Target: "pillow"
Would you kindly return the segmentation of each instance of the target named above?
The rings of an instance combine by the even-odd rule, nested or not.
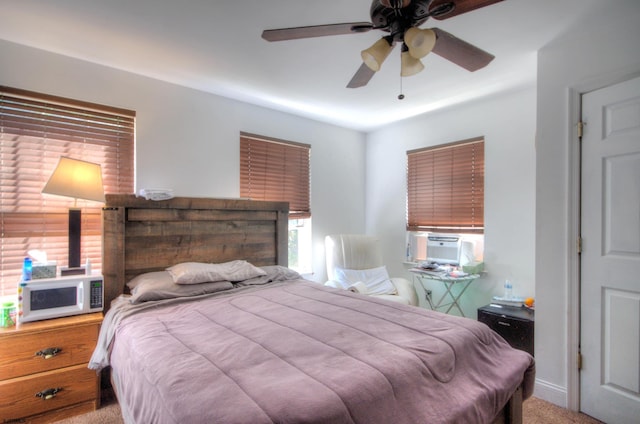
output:
[[[211,282],[207,283],[188,285],[181,285],[175,284],[170,273],[166,271],[158,271],[142,274],[130,280],[127,284],[131,291],[131,303],[137,304],[149,301],[167,299],[179,297],[188,297],[211,293],[233,288],[233,284],[228,281]]]
[[[291,280],[302,279],[302,276],[296,271],[287,267],[278,265],[262,266],[261,268],[269,278],[273,281],[282,281]]]
[[[344,269],[336,267],[334,273],[335,280],[345,289],[348,289],[355,284],[359,282],[363,283],[366,287],[366,293],[374,295],[387,294],[395,294],[398,292],[390,279],[385,266],[375,268],[362,270]]]
[[[302,279],[299,273],[287,267],[276,265],[262,266],[261,268],[265,273],[265,275],[246,280],[236,283],[236,286],[262,285],[267,283]]]
[[[178,264],[166,269],[173,278],[174,283],[182,285],[197,284],[208,282],[225,281],[237,282],[260,276],[266,275],[265,271],[243,260],[230,261],[230,262],[215,264],[208,263],[188,262]]]

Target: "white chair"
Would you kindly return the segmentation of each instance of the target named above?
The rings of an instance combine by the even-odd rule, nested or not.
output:
[[[373,270],[384,266],[378,238],[371,236],[356,234],[340,234],[325,236],[325,249],[328,280],[324,285],[346,289],[349,282],[344,280],[345,272],[351,272],[351,270]],[[373,296],[409,305],[418,305],[418,299],[413,283],[404,278],[389,278],[393,287],[394,294],[370,294]],[[382,271],[386,273],[386,268]]]

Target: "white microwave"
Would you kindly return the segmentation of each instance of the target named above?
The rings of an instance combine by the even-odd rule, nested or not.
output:
[[[98,275],[76,275],[56,278],[21,281],[18,286],[18,322],[27,322],[103,311],[103,277]]]

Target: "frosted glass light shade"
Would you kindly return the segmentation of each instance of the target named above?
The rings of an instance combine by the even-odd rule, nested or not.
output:
[[[414,58],[408,51],[401,52],[401,76],[404,77],[415,75],[424,69],[424,66],[419,59]]]
[[[413,27],[404,32],[404,43],[408,46],[409,52],[414,58],[419,59],[424,57],[431,52],[436,42],[436,35],[434,31],[430,29],[420,29]]]
[[[361,56],[364,63],[372,70],[377,72],[380,68],[382,64],[392,50],[392,46],[385,38],[381,38],[369,48],[361,52]]]
[[[101,166],[94,163],[73,159],[66,157],[60,157],[59,163],[41,192],[43,193],[50,194],[100,202],[105,202],[104,191],[102,181]]]

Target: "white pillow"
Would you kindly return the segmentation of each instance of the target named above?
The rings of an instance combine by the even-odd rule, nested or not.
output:
[[[335,268],[334,273],[335,280],[339,283],[346,289],[359,282],[363,283],[366,286],[367,294],[372,294],[376,295],[385,294],[396,294],[397,290],[391,281],[385,266],[380,266],[382,267],[361,270],[345,269],[337,267]]]
[[[266,271],[251,264],[243,260],[230,261],[230,262],[215,264],[208,263],[188,262],[178,264],[166,269],[172,276],[174,283],[179,284],[196,284],[208,282],[226,281],[235,282],[243,281],[252,278],[266,275]]]

